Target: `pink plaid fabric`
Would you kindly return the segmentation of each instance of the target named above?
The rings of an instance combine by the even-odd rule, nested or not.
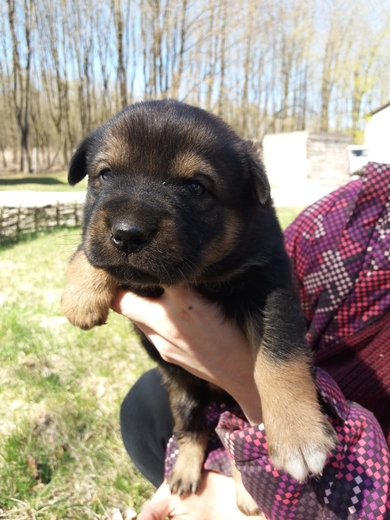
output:
[[[285,232],[286,248],[292,260],[295,273],[298,279],[302,306],[309,324],[308,339],[314,348],[320,348],[338,341],[360,330],[390,310],[390,165],[368,163],[364,178],[350,183],[319,201],[304,211]]]
[[[390,165],[368,163],[363,179],[352,182],[327,196],[304,211],[285,232],[286,247],[292,262],[308,327],[307,338],[314,351],[315,364],[323,368],[334,377],[347,399],[357,402],[375,414],[390,443]]]
[[[204,469],[231,475],[231,460],[241,472],[244,485],[269,520],[293,519],[306,520],[331,520],[335,519],[352,520],[390,520],[390,464],[388,447],[382,431],[374,416],[360,405],[346,401],[338,386],[326,372],[318,368],[316,375],[316,383],[324,409],[338,436],[338,444],[334,452],[330,453],[322,477],[309,479],[306,483],[299,483],[282,470],[273,466],[267,450],[267,439],[264,426],[250,426],[239,411],[224,411],[211,406],[208,415],[211,437]],[[173,436],[168,445],[166,463],[166,476],[170,472],[178,453],[177,441]]]

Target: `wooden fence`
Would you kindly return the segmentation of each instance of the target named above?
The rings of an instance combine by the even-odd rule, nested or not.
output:
[[[48,205],[41,207],[0,207],[0,244],[16,239],[22,234],[52,229],[59,226],[67,226],[71,227],[81,225],[83,209],[83,204],[78,202],[72,203],[57,203],[54,205]]]

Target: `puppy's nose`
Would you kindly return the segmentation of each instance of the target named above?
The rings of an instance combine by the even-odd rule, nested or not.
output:
[[[120,251],[126,253],[124,254],[136,253],[148,244],[153,234],[153,230],[139,227],[135,225],[128,225],[124,223],[115,224],[112,229],[111,240],[116,248]]]

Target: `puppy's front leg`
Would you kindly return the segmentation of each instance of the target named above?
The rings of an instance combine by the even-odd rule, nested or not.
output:
[[[116,293],[117,283],[114,278],[103,270],[93,267],[87,259],[83,250],[79,249],[73,257],[69,265],[67,272],[67,283],[61,301],[62,309],[65,315],[72,324],[79,327],[84,330],[88,330],[96,326],[101,325],[106,323],[111,303]]]
[[[168,483],[172,493],[177,493],[182,497],[190,493],[196,493],[200,484],[203,465],[205,457],[209,434],[205,415],[207,403],[209,402],[209,388],[207,383],[186,372],[180,367],[160,361],[159,365],[164,383],[167,388],[174,425],[174,432],[178,442],[179,452],[173,468],[168,478]]]
[[[276,289],[268,295],[261,319],[257,320],[252,316],[251,321],[248,325],[248,334],[255,361],[255,380],[261,396],[263,417],[267,436],[269,453],[275,466],[282,467],[299,482],[311,475],[320,475],[325,464],[328,452],[334,448],[336,439],[333,429],[321,411],[316,388],[311,372],[311,356],[304,337],[304,326],[298,301],[289,289]]]

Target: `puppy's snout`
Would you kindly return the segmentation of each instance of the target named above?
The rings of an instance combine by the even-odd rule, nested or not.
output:
[[[140,227],[140,226],[123,223],[115,224],[112,229],[111,240],[116,248],[127,255],[132,253],[136,253],[146,246],[150,241],[154,233],[154,229]]]

